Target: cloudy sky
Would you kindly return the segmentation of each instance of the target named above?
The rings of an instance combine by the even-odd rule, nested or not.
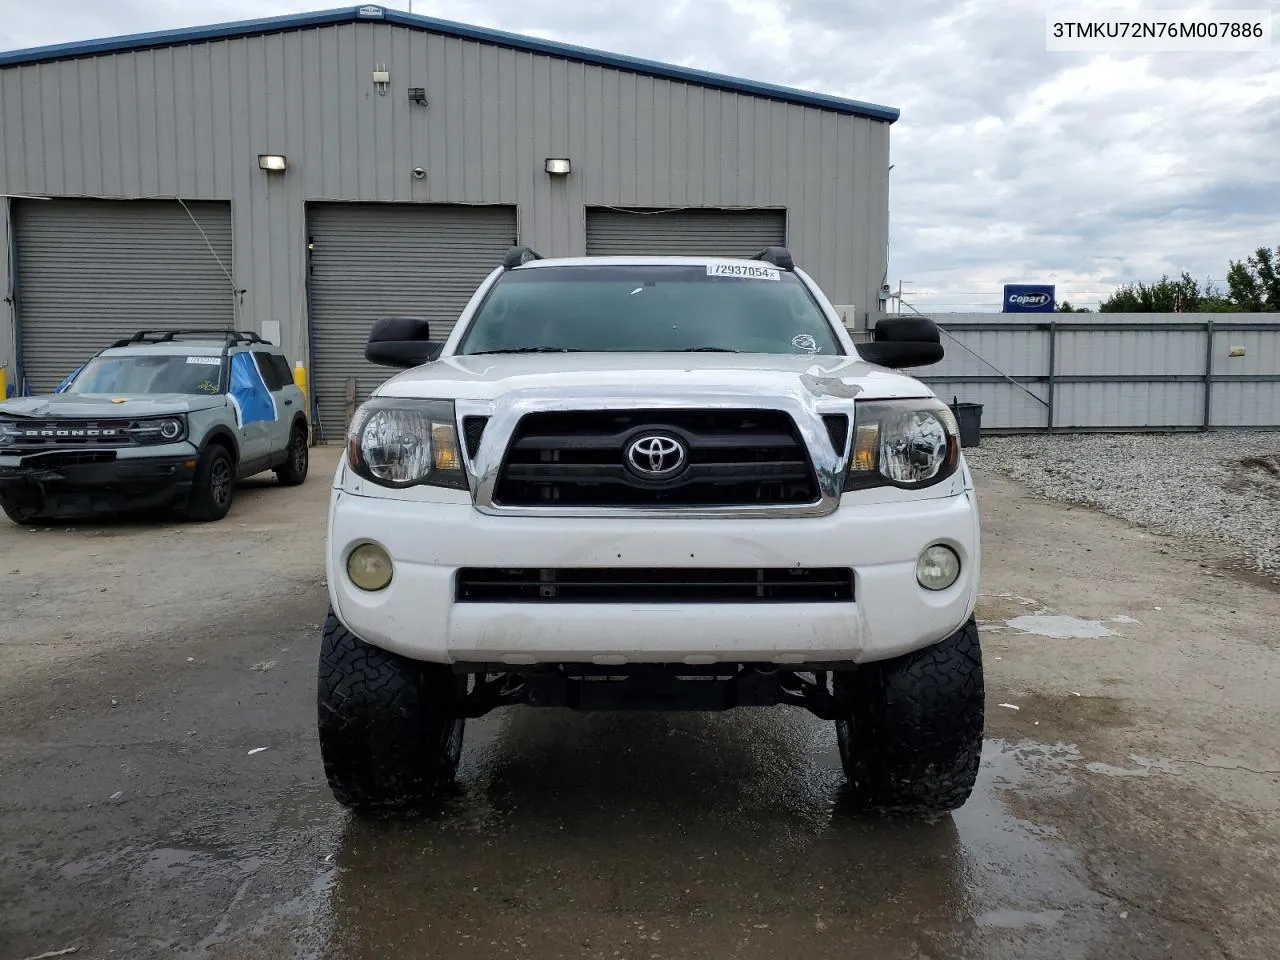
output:
[[[894,106],[903,112],[892,132],[890,282],[921,310],[998,310],[1003,282],[1055,282],[1059,298],[1093,306],[1119,283],[1187,271],[1200,279],[1223,280],[1228,260],[1280,242],[1280,41],[1266,53],[1081,54],[1045,52],[1045,11],[1052,9],[1267,9],[1280,28],[1280,0],[1230,0],[1214,3],[1119,0],[893,0],[413,0],[412,11]],[[335,7],[339,0],[0,0],[0,49]],[[408,10],[408,0],[383,4]]]

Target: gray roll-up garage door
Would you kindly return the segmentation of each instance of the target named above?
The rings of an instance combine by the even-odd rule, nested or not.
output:
[[[611,208],[589,208],[586,213],[586,251],[588,255],[653,255],[749,257],[770,245],[786,245],[786,210],[746,210],[690,209],[674,211],[623,211]]]
[[[349,417],[348,382],[354,380],[355,403],[363,401],[375,387],[397,372],[393,369],[369,364],[363,356],[370,327],[378,318],[395,315],[419,316],[431,321],[432,338],[444,339],[480,282],[497,266],[516,239],[515,207],[363,203],[317,203],[309,205],[310,275],[310,316],[314,349],[312,377],[319,411],[321,433],[325,440],[341,439]]]
[[[54,200],[18,200],[13,207],[17,274],[16,294],[24,374],[30,393],[49,392],[96,351],[139,330],[176,327],[232,327],[235,317],[235,288],[228,275],[232,265],[231,213],[229,202],[186,202],[187,209],[175,201]]]

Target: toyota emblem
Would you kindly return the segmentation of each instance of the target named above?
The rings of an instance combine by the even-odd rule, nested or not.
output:
[[[687,463],[687,452],[683,442],[669,435],[663,434],[646,434],[631,442],[627,448],[626,455],[628,465],[636,474],[645,479],[658,480],[670,478],[682,470]]]

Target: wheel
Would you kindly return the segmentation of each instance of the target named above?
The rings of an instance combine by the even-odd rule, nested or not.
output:
[[[1,507],[6,515],[13,523],[21,525],[30,525],[38,521],[39,510],[35,507],[5,504]]]
[[[235,469],[231,455],[226,448],[216,443],[211,443],[203,453],[196,468],[187,514],[190,519],[201,521],[218,521],[227,515],[232,503],[235,480]]]
[[[287,458],[284,464],[274,471],[280,485],[289,486],[301,485],[305,480],[308,472],[309,458],[308,438],[305,428],[296,425],[291,435],[287,451]]]
[[[847,719],[837,720],[838,744],[852,799],[861,807],[932,813],[948,812],[963,806],[972,791],[980,763],[984,720],[984,686],[977,623],[971,618],[959,631],[935,645],[889,661],[874,663],[835,677],[834,693],[847,710]]]
[[[324,625],[319,665],[318,700],[318,733],[324,769],[333,795],[340,804],[361,812],[438,806],[453,784],[462,748],[465,720],[456,715],[456,704],[466,687],[466,678],[441,665],[420,663],[367,644],[342,626],[331,610]]]

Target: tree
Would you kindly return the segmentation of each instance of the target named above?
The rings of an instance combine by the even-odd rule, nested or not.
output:
[[[1063,300],[1057,308],[1057,312],[1070,313],[1085,313],[1092,312],[1088,307],[1075,307],[1067,300]]]
[[[1139,282],[1122,286],[1099,305],[1099,312],[1224,312],[1234,309],[1230,298],[1224,296],[1211,284],[1206,282],[1203,287],[1185,271],[1178,278],[1172,279],[1166,275],[1152,285]]]
[[[1227,273],[1227,281],[1230,299],[1236,309],[1242,312],[1280,311],[1280,245],[1274,251],[1262,246],[1242,262],[1231,261]]]
[[[1099,312],[1177,312],[1197,309],[1201,297],[1199,284],[1185,271],[1179,279],[1170,279],[1167,274],[1154,284],[1138,282],[1122,286],[1100,304]]]
[[[1242,261],[1230,261],[1226,276],[1227,290],[1224,294],[1208,282],[1202,286],[1185,271],[1175,280],[1163,275],[1162,280],[1149,284],[1139,282],[1122,285],[1099,305],[1099,312],[1241,312],[1280,311],[1280,245],[1273,250],[1263,246]],[[1068,305],[1065,301],[1059,309],[1065,312]]]

